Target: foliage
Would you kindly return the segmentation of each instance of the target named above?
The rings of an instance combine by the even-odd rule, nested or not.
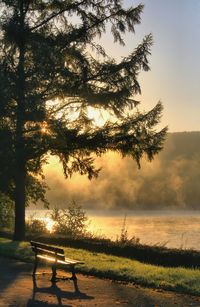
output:
[[[15,172],[14,157],[15,153],[13,150],[13,144],[14,132],[10,125],[9,121],[2,116],[0,119],[0,172],[0,191],[14,201],[15,199],[14,194],[15,196],[15,182],[14,184]],[[44,179],[45,179],[41,169],[41,163],[45,163],[46,159],[44,158],[39,161],[41,159],[35,159],[37,160],[27,162],[26,190],[26,203],[27,207],[30,203],[37,203],[39,200],[43,202],[46,207],[48,207],[48,202],[45,197],[45,192],[48,187],[47,186]],[[0,108],[0,115],[1,113],[1,106]]]
[[[86,234],[86,230],[87,226],[86,223],[88,219],[85,212],[80,205],[77,205],[73,200],[69,205],[67,209],[62,209],[54,208],[52,214],[51,213],[51,218],[55,223],[53,231],[56,234],[60,234],[71,237],[80,237]]]
[[[40,199],[44,201],[45,186],[39,179],[42,175],[42,167],[46,160],[48,154],[59,156],[66,178],[76,172],[87,175],[89,179],[97,176],[99,171],[94,164],[94,155],[100,155],[110,150],[119,152],[124,156],[131,156],[140,166],[140,160],[144,154],[151,160],[162,148],[166,130],[156,131],[155,127],[159,122],[162,111],[162,106],[160,102],[151,110],[147,113],[139,112],[134,96],[142,92],[137,78],[141,70],[148,71],[149,67],[148,59],[152,42],[152,35],[147,35],[143,40],[129,55],[118,62],[113,58],[107,56],[105,51],[96,41],[107,29],[107,25],[111,25],[111,32],[116,43],[124,44],[123,38],[126,33],[135,31],[135,26],[141,22],[142,5],[125,9],[120,0],[113,1],[107,0],[99,2],[95,0],[80,1],[58,0],[54,1],[16,0],[12,1],[0,0],[0,95],[1,99],[0,108],[0,134],[3,141],[0,145],[0,176],[6,178],[2,190],[12,196],[15,201],[16,210],[15,239],[23,239],[25,228],[25,204]],[[88,118],[88,107],[107,111],[114,116],[114,121],[109,121],[100,127],[92,120]]]
[[[165,268],[160,266],[145,264],[138,261],[99,253],[89,252],[84,250],[71,248],[64,248],[66,255],[71,258],[84,261],[84,265],[77,266],[78,271],[86,274],[123,281],[134,282],[134,283],[156,288],[176,291],[179,292],[199,295],[200,291],[200,271],[195,269],[175,268]],[[34,261],[34,256],[29,246],[31,245],[27,242],[13,242],[7,239],[0,238],[0,251],[1,255],[22,259],[26,261]]]
[[[29,236],[30,234],[34,236],[41,235],[42,235],[46,233],[47,233],[46,225],[44,221],[37,219],[31,218],[33,219],[29,219],[26,223],[26,231]]]
[[[2,228],[13,229],[14,223],[14,204],[12,200],[7,196],[1,193],[0,194],[0,228]]]

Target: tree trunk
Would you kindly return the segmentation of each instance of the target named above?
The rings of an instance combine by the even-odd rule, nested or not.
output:
[[[25,237],[25,214],[26,192],[26,169],[25,146],[25,142],[23,134],[24,122],[24,87],[22,86],[23,82],[23,75],[19,74],[20,78],[19,79],[19,84],[20,84],[18,93],[19,97],[18,104],[17,118],[16,127],[16,131],[15,154],[15,193],[15,223],[14,240],[22,241]]]
[[[26,193],[25,189],[26,185],[26,169],[25,146],[25,142],[23,132],[25,121],[25,75],[24,71],[25,55],[25,44],[24,17],[25,19],[24,10],[24,1],[22,0],[20,2],[19,15],[20,13],[19,20],[20,38],[18,38],[19,59],[18,66],[18,71],[17,91],[18,95],[17,102],[17,116],[16,127],[15,150],[15,205],[15,221],[14,240],[22,241],[25,237],[25,213]]]
[[[22,161],[18,161],[16,166],[15,183],[15,225],[14,236],[14,240],[21,241],[25,240],[25,190],[26,172],[25,163]]]

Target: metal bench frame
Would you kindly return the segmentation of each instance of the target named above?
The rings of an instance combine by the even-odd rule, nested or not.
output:
[[[35,254],[35,261],[33,271],[33,276],[35,277],[39,261],[48,263],[51,265],[52,273],[51,282],[56,282],[61,279],[64,280],[70,279],[73,280],[77,280],[77,278],[75,272],[75,265],[79,264],[83,264],[83,262],[71,259],[65,257],[63,249],[49,245],[43,243],[32,241],[30,243],[33,251]],[[62,277],[57,277],[57,267],[60,265],[65,266],[65,265],[69,267],[72,274],[72,276],[68,278]]]

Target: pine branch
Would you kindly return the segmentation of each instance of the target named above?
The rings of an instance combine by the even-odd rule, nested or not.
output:
[[[41,27],[45,25],[50,21],[53,19],[54,19],[64,13],[70,10],[76,9],[77,8],[82,4],[84,4],[84,0],[80,2],[75,4],[71,4],[68,6],[64,8],[57,12],[52,13],[50,16],[38,24],[33,27],[30,28],[30,31],[32,31],[36,30]]]

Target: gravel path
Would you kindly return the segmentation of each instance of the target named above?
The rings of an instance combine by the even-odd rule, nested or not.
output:
[[[78,283],[77,288],[72,281],[60,281],[54,287],[49,280],[50,275],[38,275],[34,283],[31,273],[33,265],[18,261],[4,258],[0,258],[0,307],[15,307],[48,306],[63,306],[68,307],[89,306],[113,307],[117,306],[146,307],[169,307],[178,306],[183,307],[196,306],[200,307],[200,298],[186,295],[182,295],[171,292],[145,288],[135,285],[119,283],[78,274]],[[59,275],[66,274],[58,271]],[[50,272],[48,266],[45,271]]]

